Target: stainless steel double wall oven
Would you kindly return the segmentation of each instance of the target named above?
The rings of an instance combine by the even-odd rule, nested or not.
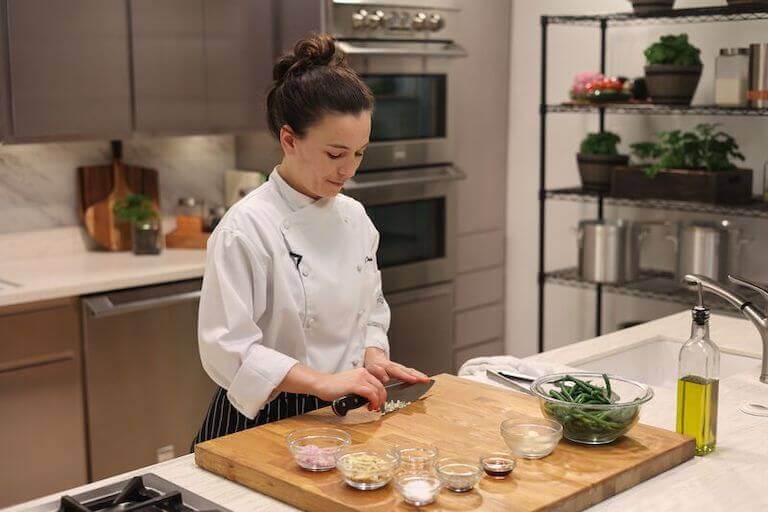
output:
[[[466,54],[454,39],[459,11],[454,3],[417,0],[362,3],[344,0],[330,2],[331,29],[348,61],[373,91],[375,98],[371,140],[358,175],[347,188],[347,193],[363,202],[381,234],[379,263],[383,271],[385,291],[396,291],[432,285],[452,280],[455,273],[456,209],[456,180],[464,176],[453,166],[454,130],[455,117],[450,99],[451,76],[457,58]]]

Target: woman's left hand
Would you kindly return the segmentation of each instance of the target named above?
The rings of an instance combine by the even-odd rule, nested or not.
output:
[[[384,384],[393,378],[412,383],[429,381],[429,377],[423,373],[415,369],[407,367],[398,363],[391,361],[383,350],[373,347],[368,347],[365,351],[365,360],[364,365],[366,369]]]

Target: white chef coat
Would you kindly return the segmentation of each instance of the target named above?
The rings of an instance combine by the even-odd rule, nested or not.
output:
[[[292,367],[299,362],[321,372],[333,373],[361,367],[366,347],[377,347],[389,354],[388,334],[390,311],[382,293],[380,272],[376,260],[379,235],[360,203],[344,195],[316,200],[297,192],[280,175],[277,166],[267,182],[234,205],[225,215],[208,241],[198,325],[199,347],[203,368],[217,384],[228,390],[227,395],[234,408],[251,419],[278,394],[275,390]]]

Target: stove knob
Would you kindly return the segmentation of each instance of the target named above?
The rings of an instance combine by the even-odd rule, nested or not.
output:
[[[383,23],[385,15],[382,10],[377,10],[376,12],[368,14],[365,19],[365,23],[368,29],[375,29],[381,27]]]
[[[411,27],[415,30],[420,31],[425,30],[426,26],[427,16],[424,12],[420,12],[412,16],[411,23]]]
[[[437,31],[443,28],[445,24],[444,19],[438,14],[432,14],[428,19],[426,23],[430,31]]]
[[[368,15],[368,11],[362,9],[352,14],[352,25],[353,29],[363,29],[366,25],[366,19]]]

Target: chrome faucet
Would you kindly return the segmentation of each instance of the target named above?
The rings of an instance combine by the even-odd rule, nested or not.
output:
[[[707,277],[696,274],[689,274],[685,276],[686,282],[693,285],[700,285],[704,289],[716,294],[730,303],[754,324],[761,336],[763,345],[762,356],[762,366],[760,378],[761,382],[768,384],[768,289],[756,283],[746,279],[729,275],[728,279],[733,283],[753,290],[759,293],[766,302],[766,308],[763,312],[756,305],[727,289],[719,283]]]

